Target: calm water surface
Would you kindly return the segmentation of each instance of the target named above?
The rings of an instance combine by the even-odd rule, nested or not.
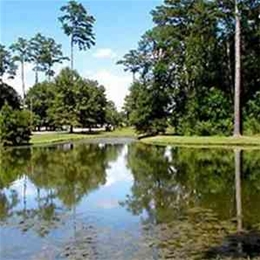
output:
[[[260,151],[256,150],[193,148],[161,147],[145,145],[127,140],[104,140],[97,143],[78,143],[29,148],[10,149],[1,152],[0,169],[0,260],[31,259],[141,259],[260,259]]]

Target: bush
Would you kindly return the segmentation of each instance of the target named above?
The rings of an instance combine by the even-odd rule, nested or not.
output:
[[[254,118],[250,118],[246,120],[244,126],[246,136],[247,135],[251,135],[260,134],[260,121],[258,119]]]
[[[31,133],[30,124],[30,112],[26,110],[13,110],[9,105],[5,104],[2,108],[0,112],[0,140],[1,144],[6,145],[18,145],[25,144],[29,142]]]
[[[6,102],[11,108],[15,109],[19,109],[20,107],[20,98],[18,94],[15,90],[15,89],[8,85],[2,82],[0,82],[0,111]]]
[[[260,134],[260,91],[258,91],[254,96],[246,105],[244,112],[245,123],[244,124],[245,134],[250,135],[256,134]]]
[[[209,89],[203,91],[206,93],[199,98],[194,98],[194,96],[189,97],[187,101],[186,107],[183,112],[178,114],[178,118],[171,121],[176,122],[175,129],[176,127],[176,133],[182,135],[199,135],[203,136],[218,135],[231,135],[233,126],[232,119],[232,107],[228,99],[223,92],[213,87]]]

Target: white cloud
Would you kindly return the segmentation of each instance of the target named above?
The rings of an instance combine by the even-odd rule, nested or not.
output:
[[[101,70],[91,74],[85,75],[86,77],[91,79],[96,80],[106,88],[107,98],[113,101],[117,107],[117,108],[121,109],[123,105],[125,96],[128,94],[128,90],[130,85],[132,81],[132,77],[131,76],[126,74],[118,75],[107,70]]]
[[[98,49],[93,55],[93,57],[98,58],[113,58],[117,57],[117,55],[112,49],[108,48],[100,48],[102,49]]]

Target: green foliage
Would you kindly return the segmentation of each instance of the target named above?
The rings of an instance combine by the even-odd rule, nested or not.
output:
[[[49,80],[55,73],[53,69],[53,66],[57,63],[61,63],[65,60],[69,59],[63,55],[62,50],[62,45],[57,43],[56,42],[53,38],[43,36],[42,34],[38,33],[29,41],[29,57],[28,61],[33,62],[34,66],[33,70],[35,71],[35,82],[37,85],[38,81],[38,72],[44,72],[46,76],[47,76]]]
[[[62,25],[62,28],[65,34],[70,37],[71,57],[71,69],[73,69],[73,48],[75,44],[78,46],[79,50],[83,50],[90,49],[95,43],[95,36],[93,30],[93,26],[95,19],[93,16],[89,15],[87,11],[82,4],[75,1],[76,0],[71,0],[66,5],[61,7],[60,10],[65,14],[58,18]]]
[[[29,44],[27,40],[23,38],[19,37],[16,43],[13,43],[10,47],[10,48],[14,53],[15,54],[14,59],[15,61],[24,62],[30,61],[30,57]]]
[[[55,79],[53,83],[45,83],[39,91],[39,93],[42,97],[42,99],[38,106],[38,110],[44,110],[39,112],[32,110],[41,117],[41,119],[47,118],[48,123],[53,122],[55,126],[69,125],[72,132],[74,126],[86,127],[91,128],[98,125],[103,125],[105,122],[107,100],[105,94],[105,88],[99,85],[97,81],[88,80],[84,79],[75,71],[65,67]],[[37,102],[35,106],[37,109]],[[47,90],[43,89],[47,87]],[[42,92],[45,91],[45,94]]]
[[[105,88],[96,81],[84,79],[77,72],[65,67],[53,81],[39,83],[30,88],[26,97],[26,105],[33,113],[33,126],[38,128],[43,127],[53,129],[64,126],[70,126],[70,130],[73,131],[73,127],[77,126],[87,128],[99,127],[106,124],[110,127],[119,125],[121,118],[115,107],[115,105],[108,101],[105,94]]]
[[[154,89],[154,85],[151,85],[149,89],[141,83],[135,81],[130,89],[130,94],[127,98],[127,101],[125,105],[125,110],[127,111],[130,123],[135,126],[136,130],[140,133],[147,133],[152,135],[164,132],[167,126],[166,117],[165,118],[166,113],[165,108],[165,98],[167,98],[162,91],[157,91]]]
[[[221,90],[214,88],[208,90],[204,87],[204,93],[203,98],[198,99],[197,96],[190,97],[186,105],[186,111],[185,115],[181,114],[181,116],[175,114],[173,120],[173,125],[177,124],[176,125],[176,132],[185,135],[220,135],[218,134],[226,135],[230,135],[232,132],[232,114],[231,105],[228,99]],[[179,122],[175,122],[179,119]]]
[[[155,25],[143,35],[136,50],[132,50],[117,63],[125,65],[125,69],[137,74],[141,90],[140,96],[134,88],[130,88],[130,94],[126,99],[125,109],[131,123],[143,129],[147,133],[151,132],[152,125],[158,124],[158,117],[160,122],[168,120],[175,130],[175,134],[202,135],[212,135],[216,134],[227,135],[231,134],[233,118],[234,78],[234,39],[235,27],[234,6],[227,1],[166,1],[151,12]],[[258,43],[260,29],[259,14],[260,1],[241,1],[240,6],[241,13],[242,39],[243,92],[242,105],[249,106],[259,88],[260,76],[259,57],[260,47]],[[246,121],[245,126],[255,132],[259,121],[258,115],[259,104],[255,104],[258,108],[253,110],[245,109],[244,117]],[[153,97],[158,96],[158,102],[153,101]],[[163,101],[163,105],[157,105]],[[253,114],[250,118],[248,113]]]
[[[105,88],[99,85],[97,81],[85,80],[81,79],[77,84],[75,91],[76,107],[77,115],[80,126],[90,128],[97,125],[103,125],[105,122],[105,113],[106,105],[107,101],[105,95]]]
[[[244,127],[247,134],[259,134],[260,132],[260,93],[259,91],[252,97],[254,98],[250,99],[246,106],[244,113],[245,120],[245,124]]]
[[[10,86],[2,82],[0,82],[0,111],[6,102],[11,108],[15,109],[19,109],[20,107],[20,98],[17,92]]]
[[[23,110],[13,110],[9,105],[5,104],[0,111],[0,138],[1,144],[6,145],[19,145],[24,144],[29,142],[31,133],[30,126],[30,119],[31,115],[29,111]]]
[[[43,71],[44,71],[44,66],[42,60],[44,53],[43,48],[44,44],[46,41],[46,37],[39,33],[38,33],[31,39],[30,40],[29,44],[30,46],[30,63],[31,61],[34,65],[33,69],[35,72],[35,82],[37,85],[38,81],[38,72]]]
[[[72,127],[78,125],[77,113],[76,108],[77,102],[76,98],[75,91],[78,85],[82,83],[80,77],[78,73],[69,69],[70,68],[64,68],[60,73],[55,79],[55,92],[56,92],[54,97],[53,104],[48,111],[49,116],[54,121],[56,125],[69,125]]]
[[[110,130],[112,126],[113,128],[120,126],[122,122],[122,118],[120,113],[117,110],[115,105],[113,101],[108,101],[106,105],[105,112],[105,121],[107,125],[107,130]]]
[[[94,16],[88,15],[87,11],[82,4],[72,0],[68,2],[66,6],[61,7],[61,11],[65,13],[64,15],[59,18],[59,20],[62,24],[62,27],[66,35],[71,36],[71,40],[73,44],[77,44],[80,50],[84,50],[91,47],[95,42],[95,38],[93,32],[93,24],[95,21]]]
[[[42,51],[42,53],[41,62],[44,68],[45,73],[49,80],[53,75],[54,77],[55,71],[54,73],[53,66],[57,63],[61,63],[65,60],[68,60],[68,58],[64,56],[63,57],[62,49],[61,51],[62,46],[61,44],[57,44],[53,38],[47,38],[43,43],[42,47],[41,45]]]
[[[55,87],[53,83],[45,81],[46,82],[39,83],[30,88],[26,96],[26,104],[28,108],[32,111],[34,115],[34,119],[33,126],[36,127],[43,127],[41,126],[49,127],[54,126],[54,122],[48,114],[48,110],[51,108],[55,94]]]
[[[13,78],[16,74],[17,66],[15,65],[13,57],[12,57],[10,52],[7,50],[6,50],[4,45],[0,44],[0,79],[2,82],[2,77],[6,74],[10,77],[8,78]]]

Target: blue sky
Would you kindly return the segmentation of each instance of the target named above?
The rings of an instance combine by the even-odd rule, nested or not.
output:
[[[96,36],[96,46],[85,52],[81,52],[75,51],[75,67],[84,77],[96,79],[106,87],[108,98],[112,99],[118,107],[122,106],[124,97],[131,82],[131,75],[123,71],[123,68],[115,64],[118,59],[131,49],[135,48],[142,34],[153,26],[150,11],[162,3],[162,0],[92,0],[88,1],[80,1],[92,15],[97,19],[94,28]],[[30,38],[39,32],[47,36],[55,38],[56,41],[62,44],[64,54],[69,56],[69,39],[63,33],[57,18],[61,13],[59,9],[63,5],[68,1],[54,0],[0,0],[0,35],[1,43],[8,46],[20,37]],[[28,89],[33,83],[34,75],[31,71],[31,67],[28,63],[26,66],[26,88]],[[18,72],[16,79],[7,82],[15,87],[18,92],[21,93],[21,84]],[[57,74],[61,68],[60,65],[56,67]],[[70,63],[66,63],[61,66],[67,66]]]

